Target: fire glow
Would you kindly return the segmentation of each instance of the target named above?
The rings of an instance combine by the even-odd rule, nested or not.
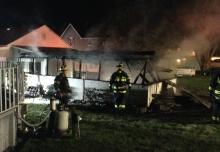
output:
[[[220,57],[211,57],[211,61],[220,60]]]
[[[181,59],[176,59],[177,64],[178,63],[181,63]]]

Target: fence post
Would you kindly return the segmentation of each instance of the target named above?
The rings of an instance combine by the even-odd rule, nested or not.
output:
[[[16,69],[16,76],[17,84],[16,88],[17,92],[17,102],[16,100],[17,103],[15,104],[18,104],[19,99],[20,101],[19,96],[19,91],[20,93],[19,88],[19,82],[20,84],[19,77],[19,66],[17,64]]]
[[[0,86],[1,84],[0,89],[0,112],[2,112],[2,70],[0,68]]]
[[[4,103],[5,107],[4,107],[6,111],[7,107],[7,95],[6,90],[7,92],[6,87],[6,77],[5,79],[6,75],[5,76],[6,72],[5,71],[7,70],[3,69],[3,77],[4,91]]]
[[[7,84],[8,86],[8,99],[9,103],[9,107],[10,109],[12,104],[10,103],[12,102],[11,99],[11,68],[7,68],[8,70],[8,80],[7,78],[8,82]],[[9,65],[10,67],[10,62]]]
[[[13,106],[15,106],[15,68],[13,66],[12,73],[12,83],[13,97],[13,101],[12,99],[13,103]]]

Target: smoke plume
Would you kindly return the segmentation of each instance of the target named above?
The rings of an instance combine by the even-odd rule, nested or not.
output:
[[[216,0],[209,1],[207,0],[196,0],[194,4],[187,8],[183,8],[183,9],[179,11],[180,16],[179,17],[180,20],[183,25],[183,27],[190,34],[189,36],[184,38],[180,44],[180,47],[184,50],[188,50],[192,49],[203,52],[208,50],[218,43],[219,43],[220,37],[220,1]]]
[[[139,51],[148,50],[163,50],[167,48],[175,48],[181,39],[182,37],[182,28],[176,28],[176,16],[175,9],[179,8],[181,5],[176,2],[172,0],[151,0],[147,1],[141,0],[136,0],[134,1],[121,1],[120,5],[116,7],[113,12],[110,12],[108,17],[97,27],[95,32],[102,37],[101,42],[100,42],[104,49],[109,49],[132,50],[141,50]],[[175,37],[175,39],[172,38]]]
[[[141,0],[136,0],[127,2],[121,0],[121,5],[117,6],[115,10],[109,13],[109,17],[101,24],[91,31],[102,37],[100,44],[105,50],[117,49],[122,50],[137,50],[141,51],[156,50],[156,60],[164,65],[173,66],[177,58],[184,58],[192,55],[193,51],[200,55],[206,53],[216,45],[219,43],[220,37],[220,1],[216,0],[193,0],[195,1],[187,0],[183,1],[169,0],[151,0],[147,1]],[[173,63],[165,61],[159,61],[168,56],[170,56],[169,60],[172,58]]]

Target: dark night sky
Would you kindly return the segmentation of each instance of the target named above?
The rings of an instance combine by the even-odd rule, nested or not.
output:
[[[94,33],[100,36],[105,37],[107,41],[111,41],[120,47],[128,47],[138,49],[150,48],[155,49],[161,49],[173,47],[178,47],[186,39],[190,41],[201,42],[201,39],[205,41],[209,41],[214,39],[218,40],[220,33],[220,4],[219,0],[190,0],[108,0],[110,1],[102,0],[29,0],[1,0],[0,11],[0,45],[14,40],[23,34],[35,28],[45,24],[54,30],[57,34],[61,34],[69,22],[78,30],[81,35],[89,34],[86,32]],[[12,29],[9,31],[5,30],[8,26]]]
[[[112,8],[114,2],[107,2],[100,0],[77,0],[73,1],[63,0],[62,1],[58,0],[54,1],[42,0],[34,0],[36,1],[28,0],[1,0],[0,19],[0,28],[11,27],[29,27],[36,26],[44,24],[48,25],[59,32],[63,30],[66,25],[71,22],[77,29],[83,32],[88,28],[97,24],[103,20],[103,19],[108,13]]]
[[[155,8],[162,9],[156,12],[158,13],[161,12],[165,9],[171,9],[180,3],[175,0],[133,0],[108,0],[110,1],[102,0],[1,0],[0,11],[0,30],[2,33],[0,37],[1,44],[15,39],[22,35],[19,33],[27,33],[27,31],[35,28],[45,24],[52,28],[56,33],[61,34],[65,28],[69,24],[67,23],[72,23],[81,35],[85,35],[87,31],[93,27],[96,27],[100,25],[109,26],[114,26],[118,24],[125,27],[121,27],[125,33],[128,26],[130,25],[122,25],[127,23],[123,20],[130,15],[129,9],[132,9],[131,16],[131,21],[129,18],[129,24],[135,25],[137,20],[144,20],[144,16],[138,15],[143,8],[138,7],[142,5],[149,5],[147,12],[154,12]],[[160,14],[156,14],[155,18],[160,18]],[[5,30],[8,26],[12,29],[9,31]],[[97,32],[102,35],[103,34],[102,30]],[[156,19],[153,23],[154,24],[158,24]],[[138,6],[134,10],[132,6]],[[138,13],[136,18],[136,9]],[[160,7],[164,5],[166,7]],[[126,17],[123,17],[125,13]]]
[[[83,35],[86,31],[88,29],[102,22],[109,12],[114,8],[115,2],[113,1],[91,0],[56,0],[52,1],[46,0],[1,0],[0,11],[0,30],[2,33],[0,36],[0,40],[3,41],[7,39],[8,35],[19,35],[19,33],[25,33],[25,31],[30,30],[41,25],[46,24],[56,32],[60,35],[68,24],[68,23],[72,23],[77,30]],[[11,28],[11,32],[6,30],[7,26]]]
[[[112,15],[118,15],[116,14],[111,14],[117,11],[123,11],[125,7],[132,7],[138,5],[146,5],[150,6],[146,9],[150,10],[155,11],[155,9],[161,9],[161,13],[164,8],[167,9],[180,5],[184,2],[191,0],[183,0],[185,1],[177,0],[108,0],[110,1],[102,0],[1,0],[0,11],[0,18],[1,26],[34,26],[40,24],[47,24],[55,28],[59,28],[68,23],[71,22],[81,30],[85,29],[100,23],[104,21],[108,17]],[[159,17],[158,15],[154,17]]]

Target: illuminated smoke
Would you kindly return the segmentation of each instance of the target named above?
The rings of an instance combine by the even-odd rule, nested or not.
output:
[[[33,36],[32,39],[36,41],[32,42],[32,44],[33,45],[29,46],[33,52],[33,53],[39,57],[43,57],[45,55],[39,50],[37,42],[38,41],[42,39],[42,35],[40,35],[35,32],[33,32],[32,35]],[[30,28],[29,32],[32,32],[34,28]]]
[[[196,54],[202,54],[206,53],[216,45],[219,43],[220,37],[220,0],[193,0],[195,1],[187,0],[183,1],[169,0],[151,0],[147,1],[141,0],[135,0],[132,2],[126,4],[124,0],[124,5],[118,6],[116,10],[110,13],[109,18],[106,18],[104,22],[96,28],[93,32],[103,37],[102,41],[100,43],[105,50],[117,49],[122,50],[138,50],[143,51],[152,50],[156,50],[155,64],[165,66],[173,69],[178,66],[176,60],[185,58],[184,59],[186,63],[190,59],[189,58]]]
[[[208,68],[208,64],[210,60],[211,54],[210,52],[218,46],[220,41],[220,1],[216,0],[209,1],[207,0],[196,0],[193,4],[195,5],[187,5],[190,7],[186,7],[182,9],[178,12],[179,14],[179,20],[185,29],[189,34],[183,39],[179,46],[182,52],[186,56],[193,53],[195,55],[196,53],[197,57],[196,55],[197,60],[200,65],[201,70],[206,70],[204,69]]]
[[[194,5],[188,8],[185,8],[180,11],[180,20],[183,25],[184,28],[191,34],[187,37],[180,43],[180,47],[184,50],[189,50],[206,51],[208,50],[218,43],[219,43],[220,37],[220,1],[216,0],[209,1],[207,0],[199,0],[201,1],[196,0]]]
[[[146,2],[139,0],[137,0],[132,3],[125,3],[124,7],[120,6],[117,8],[115,12],[111,12],[108,18],[100,25],[95,30],[95,32],[93,30],[90,32],[96,33],[103,37],[102,41],[104,48],[127,48],[143,50],[150,49],[155,49],[160,50],[173,48],[177,48],[181,46],[181,48],[186,47],[187,50],[190,46],[195,45],[195,49],[199,48],[207,48],[207,44],[211,44],[219,40],[220,34],[220,2],[217,0],[208,1],[210,0],[199,0],[182,2],[182,3],[171,0],[162,1],[160,0],[150,0]]]

